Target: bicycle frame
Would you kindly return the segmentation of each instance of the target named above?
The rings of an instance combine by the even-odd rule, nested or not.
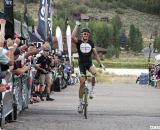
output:
[[[83,107],[85,119],[87,119],[87,110],[88,104],[89,90],[88,85],[87,76],[85,76],[85,79],[83,91],[83,100],[84,104],[83,102]]]

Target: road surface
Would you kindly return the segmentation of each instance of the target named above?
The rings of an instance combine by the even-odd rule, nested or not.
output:
[[[6,124],[6,130],[149,130],[155,128],[160,128],[160,90],[149,86],[143,86],[132,83],[130,84],[97,84],[96,91],[96,99],[90,100],[89,104],[88,119],[85,119],[84,116],[77,113],[78,97],[78,85],[70,86],[61,92],[57,92],[51,95],[55,98],[55,101],[51,102],[46,101],[34,104],[29,106],[29,109],[26,110],[19,115],[17,122],[11,123]]]

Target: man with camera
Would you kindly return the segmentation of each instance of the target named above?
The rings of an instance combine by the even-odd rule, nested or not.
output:
[[[47,84],[47,92],[46,101],[52,101],[55,99],[51,98],[50,99],[51,85],[51,78],[49,73],[50,71],[50,69],[53,65],[54,67],[54,62],[52,58],[49,57],[49,49],[47,48],[46,47],[43,51],[42,55],[37,59],[37,65],[36,63],[37,73],[39,73],[39,77],[40,89],[40,97],[42,101],[44,101],[43,96],[42,94],[44,90],[45,84]]]

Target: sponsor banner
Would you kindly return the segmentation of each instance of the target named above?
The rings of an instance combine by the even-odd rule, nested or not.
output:
[[[40,3],[38,15],[38,20],[37,31],[40,36],[44,41],[48,41],[48,39],[51,39],[52,33],[52,11],[51,4],[51,0],[40,0]]]
[[[13,38],[14,34],[14,25],[13,10],[13,0],[4,0],[4,15],[6,20],[5,33],[5,37],[8,38],[8,37]]]

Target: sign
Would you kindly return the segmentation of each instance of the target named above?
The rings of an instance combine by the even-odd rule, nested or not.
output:
[[[8,38],[13,38],[14,34],[14,25],[13,10],[13,0],[4,0],[4,15],[6,20],[5,33],[5,37]]]
[[[38,33],[44,41],[47,41],[49,37],[50,38],[52,34],[52,13],[51,4],[51,0],[40,0],[40,5],[38,15],[38,22],[37,31]]]

